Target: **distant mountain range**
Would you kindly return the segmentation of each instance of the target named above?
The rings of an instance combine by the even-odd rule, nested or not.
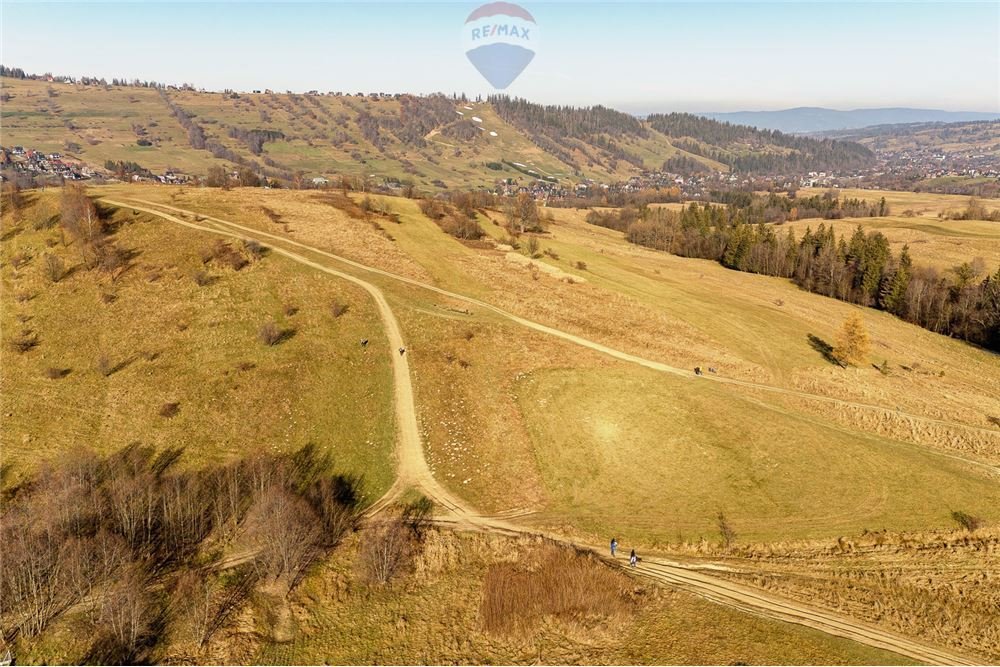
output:
[[[878,125],[932,122],[963,122],[1000,119],[1000,112],[990,113],[907,108],[877,108],[871,109],[837,110],[818,107],[800,107],[774,111],[746,111],[718,113],[714,112],[697,114],[711,119],[790,133],[804,134],[837,130],[854,129]]]

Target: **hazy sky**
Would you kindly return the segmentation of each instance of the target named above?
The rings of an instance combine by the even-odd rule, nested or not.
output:
[[[634,112],[661,110],[716,111],[814,106],[836,107],[915,106],[957,110],[1000,111],[1000,1],[983,2],[877,2],[855,3],[779,2],[618,3],[520,2],[537,21],[536,57],[505,92],[545,103],[603,104]],[[467,16],[481,3],[209,2],[40,3],[3,0],[0,61],[32,72],[151,79],[170,83],[187,82],[206,88],[426,92],[487,94],[493,91],[465,57],[461,32]]]

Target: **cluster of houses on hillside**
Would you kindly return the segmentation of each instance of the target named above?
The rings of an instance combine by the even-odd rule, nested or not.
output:
[[[879,174],[906,174],[918,172],[925,178],[934,178],[950,176],[1000,178],[1000,151],[969,150],[947,151],[938,146],[909,148],[898,150],[889,150],[876,148],[875,152],[879,159]]]
[[[155,174],[132,163],[122,163],[118,169],[106,165],[104,169],[100,169],[76,159],[54,152],[46,152],[21,146],[4,147],[0,145],[0,179],[16,179],[33,183],[47,183],[88,180],[150,182],[156,182],[166,184],[180,184],[190,182],[192,177],[169,169],[161,174]]]
[[[49,153],[20,146],[14,146],[9,149],[0,146],[0,168],[22,173],[31,176],[57,178],[65,180],[82,180],[94,177],[94,171],[86,165],[64,157],[59,153]]]

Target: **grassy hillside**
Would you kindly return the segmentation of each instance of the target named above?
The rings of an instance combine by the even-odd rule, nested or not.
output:
[[[787,281],[731,272],[711,262],[678,258],[628,245],[617,233],[585,224],[582,212],[561,209],[540,244],[549,253],[534,262],[576,277],[575,285],[512,262],[507,251],[465,245],[444,234],[407,199],[384,198],[401,222],[379,222],[383,232],[338,210],[317,193],[120,188],[123,197],[129,192],[276,232],[287,226],[289,237],[496,304],[518,314],[642,356],[683,368],[714,365],[724,377],[763,383],[835,401],[663,377],[553,339],[449,299],[373,277],[388,292],[409,339],[419,408],[431,466],[445,484],[486,511],[531,507],[543,523],[573,527],[597,538],[608,530],[628,530],[637,539],[662,542],[713,535],[717,509],[738,517],[748,539],[831,535],[870,527],[913,528],[947,524],[949,508],[958,505],[992,518],[997,499],[995,482],[984,468],[947,458],[955,455],[995,465],[1000,459],[999,434],[986,418],[998,412],[996,356],[914,327],[881,312],[864,312],[874,343],[873,360],[895,369],[886,375],[871,367],[845,370],[829,364],[810,342],[810,335],[830,341],[852,306],[798,290]],[[493,212],[480,214],[487,230],[500,236]],[[282,223],[272,223],[260,207],[280,213]],[[885,407],[881,410],[852,407],[837,400]],[[673,488],[670,479],[687,480],[693,489]],[[364,240],[388,246],[373,254]],[[629,397],[622,405],[609,396]]]
[[[31,203],[16,224],[5,215],[3,244],[2,383],[0,410],[5,415],[2,439],[5,461],[21,473],[82,446],[111,452],[131,443],[186,448],[185,460],[194,464],[222,461],[256,446],[284,452],[312,443],[331,453],[341,471],[362,475],[371,500],[381,494],[393,480],[390,454],[393,444],[389,362],[383,345],[362,351],[356,342],[363,337],[378,339],[382,325],[365,293],[266,255],[238,270],[203,257],[212,253],[216,239],[191,233],[133,211],[106,209],[114,242],[133,256],[128,267],[117,278],[83,266],[76,245],[63,246],[64,233],[48,224],[58,210],[58,192],[30,193]],[[283,342],[269,347],[259,340],[259,329],[270,320],[286,333]],[[48,258],[59,258],[68,275],[54,284],[47,275]],[[26,331],[38,344],[21,354],[10,345]],[[334,301],[349,308],[337,318],[330,309]]]
[[[672,372],[656,371],[535,330],[484,307],[298,250],[380,287],[403,329],[424,448],[435,478],[478,511],[513,515],[518,523],[602,544],[614,533],[626,545],[685,558],[707,553],[748,559],[799,539],[828,555],[874,531],[923,531],[947,527],[958,510],[989,525],[1000,521],[1000,431],[989,417],[1000,417],[998,356],[878,313],[800,290],[786,280],[726,270],[714,262],[685,259],[630,245],[617,232],[585,223],[586,210],[556,209],[546,232],[522,236],[518,250],[494,243],[509,236],[498,211],[477,211],[488,240],[464,243],[444,233],[411,199],[375,196],[374,214],[335,192],[118,185],[91,189],[94,197],[174,206],[181,221],[223,218],[502,308],[508,312],[670,367]],[[31,192],[17,219],[3,215],[3,462],[22,475],[83,445],[109,452],[136,441],[157,447],[184,446],[187,467],[223,463],[256,446],[287,453],[311,442],[330,454],[339,471],[362,475],[369,500],[393,482],[393,389],[388,356],[379,344],[362,350],[359,338],[379,339],[382,329],[369,297],[347,283],[237,242],[229,248],[247,261],[237,269],[211,236],[132,209],[102,207],[112,241],[130,257],[123,271],[82,267],[77,243],[64,244],[58,221],[58,191]],[[408,661],[717,662],[895,662],[898,658],[797,628],[730,612],[683,594],[625,582],[610,604],[596,593],[584,607],[537,617],[524,634],[497,632],[483,606],[500,582],[543,575],[549,554],[537,543],[432,532],[396,585],[378,587],[365,578],[363,554],[379,527],[373,526],[338,545],[290,595],[275,582],[263,586],[205,647],[189,642],[186,615],[177,616],[156,660],[276,663],[404,659]],[[29,660],[77,662],[89,638],[85,606],[61,617],[25,655]],[[861,311],[872,339],[871,363],[847,369],[830,364],[809,337],[832,341],[846,316]],[[292,334],[270,347],[259,340],[261,325],[271,320]],[[881,603],[900,610],[923,594],[891,589]],[[732,551],[719,546],[719,512],[737,533]],[[942,609],[956,609],[962,589],[933,589]],[[47,256],[59,257],[69,273],[53,283]],[[800,597],[810,588],[798,578],[780,588]],[[763,569],[741,578],[777,586]],[[716,375],[694,378],[693,366],[717,367]],[[12,344],[25,335],[37,342],[20,353]],[[539,243],[537,257],[525,257],[530,237]],[[838,585],[813,582],[832,599]],[[335,317],[333,301],[349,307]],[[223,569],[218,584],[234,581]],[[929,628],[914,633],[938,640]]]
[[[700,119],[696,126],[667,123],[665,116],[647,121],[602,107],[584,109],[545,107],[503,97],[477,103],[441,96],[300,95],[288,93],[216,93],[134,87],[81,85],[4,77],[0,82],[6,99],[2,111],[5,145],[62,153],[101,168],[107,160],[134,162],[158,174],[170,169],[203,177],[211,166],[248,167],[260,174],[289,183],[301,178],[352,176],[411,183],[423,189],[492,186],[498,179],[549,179],[567,186],[588,178],[615,182],[645,170],[662,168],[665,162],[725,171],[730,168],[766,170],[808,166],[820,169],[867,160],[868,150],[856,145],[787,137]]]

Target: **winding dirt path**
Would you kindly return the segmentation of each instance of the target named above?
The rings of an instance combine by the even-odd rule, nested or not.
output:
[[[360,287],[372,296],[383,322],[392,362],[394,386],[394,408],[397,424],[397,479],[388,492],[367,510],[366,515],[373,518],[408,489],[420,490],[447,512],[437,522],[459,529],[495,532],[511,535],[540,535],[557,542],[603,555],[605,547],[574,543],[560,536],[517,526],[504,518],[481,515],[438,483],[426,464],[417,421],[407,354],[397,353],[405,346],[399,323],[379,287],[350,274],[329,267],[275,244],[260,241],[264,237],[342,262],[352,266],[439,293],[497,313],[523,325],[652,369],[692,378],[694,373],[657,362],[640,358],[520,317],[486,303],[343,258],[276,235],[201,214],[145,200],[102,198],[103,202],[118,207],[135,209],[188,228],[237,239],[254,239],[275,253],[319,271],[348,281]],[[632,570],[622,558],[612,561],[635,576],[661,582],[731,608],[768,618],[794,623],[932,664],[972,665],[981,663],[947,650],[934,647],[825,610],[814,608],[708,574],[713,566],[683,564],[655,557],[644,557],[641,567]],[[203,225],[183,219],[159,209],[166,209],[215,224]],[[759,388],[767,386],[746,383]]]

